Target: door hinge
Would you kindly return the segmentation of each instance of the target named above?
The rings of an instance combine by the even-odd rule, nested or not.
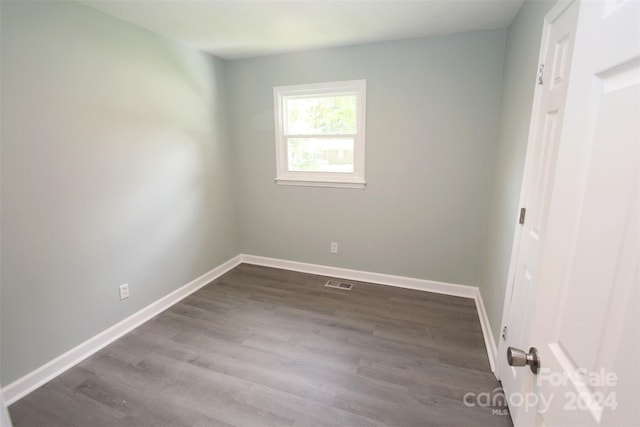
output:
[[[542,63],[539,67],[538,76],[538,80],[537,80],[539,85],[543,85],[544,81],[544,71],[545,65],[543,64]]]
[[[519,220],[519,224],[524,224],[525,220],[526,212],[526,208],[521,208],[520,211]]]
[[[504,341],[506,341],[507,333],[508,329],[507,326],[504,326],[502,332],[501,336]]]

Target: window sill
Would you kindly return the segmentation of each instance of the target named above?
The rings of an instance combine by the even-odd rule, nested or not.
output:
[[[366,185],[365,181],[359,182],[331,181],[308,180],[275,178],[275,182],[280,185],[298,186],[315,187],[347,188],[363,189]]]

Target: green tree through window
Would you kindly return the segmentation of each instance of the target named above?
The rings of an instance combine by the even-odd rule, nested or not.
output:
[[[362,187],[364,183],[364,103],[365,81],[361,80],[280,87],[274,88],[275,105],[277,110],[276,118],[277,162],[278,182],[303,181],[307,182],[344,183],[352,187]]]

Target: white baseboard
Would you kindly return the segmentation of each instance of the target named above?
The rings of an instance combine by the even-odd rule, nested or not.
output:
[[[233,258],[144,308],[19,379],[1,389],[6,403],[9,405],[36,389],[137,327],[243,262],[250,264],[320,275],[443,294],[474,299],[476,304],[492,372],[496,372],[494,363],[497,350],[480,292],[477,287],[399,276],[326,266],[264,257],[242,254]]]
[[[477,288],[470,286],[399,276],[333,267],[264,257],[242,254],[241,257],[243,262],[250,264],[283,269],[344,279],[366,282],[411,289],[431,292],[475,299],[477,294]]]
[[[85,359],[127,333],[191,294],[238,265],[242,262],[241,256],[236,256],[185,285],[181,287],[114,325],[19,379],[6,386],[2,390],[6,404],[9,405]]]
[[[497,348],[491,327],[479,288],[477,292],[475,299],[476,305],[477,308],[486,348],[491,370],[495,375],[495,363],[497,355]]]

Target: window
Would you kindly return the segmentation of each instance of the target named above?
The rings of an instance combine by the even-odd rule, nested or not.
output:
[[[350,81],[275,87],[274,94],[276,129],[277,183],[282,184],[297,185],[362,188],[365,184],[364,176],[365,142],[365,80]]]

